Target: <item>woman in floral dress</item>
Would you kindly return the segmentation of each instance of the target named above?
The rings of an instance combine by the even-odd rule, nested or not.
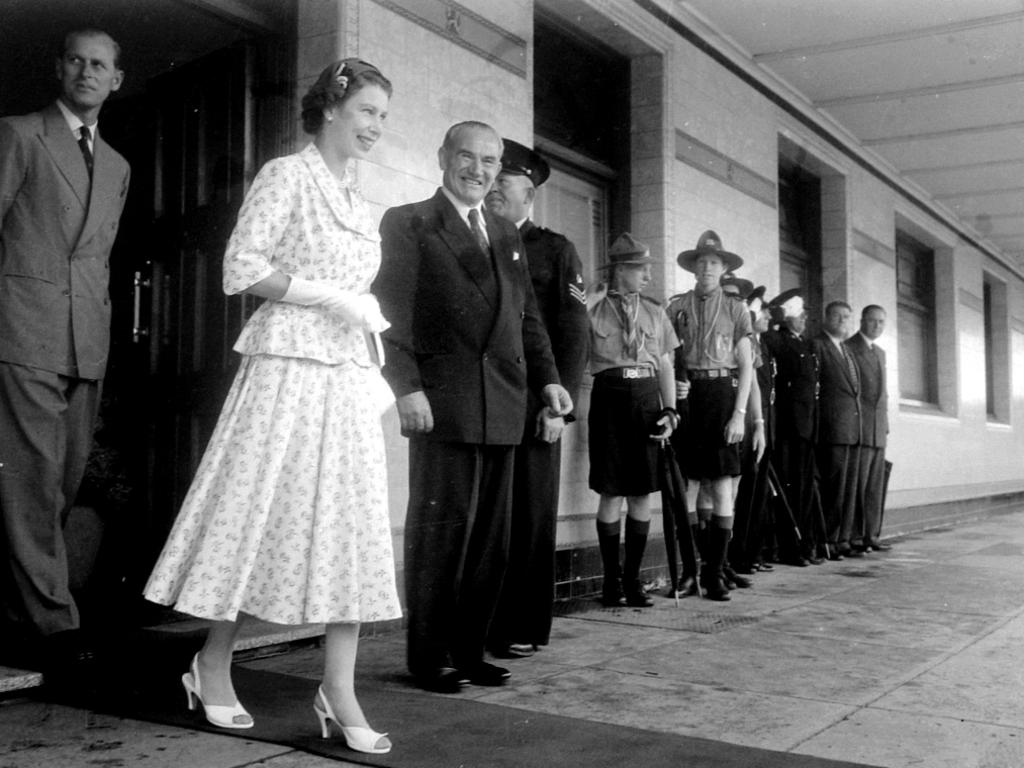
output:
[[[370,729],[355,695],[353,679],[360,623],[400,617],[394,573],[380,404],[371,395],[386,389],[367,345],[367,335],[388,327],[369,288],[380,262],[379,239],[367,206],[354,183],[353,160],[364,157],[381,135],[392,85],[373,65],[347,58],[327,67],[302,101],[303,126],[315,140],[298,154],[270,161],[257,175],[242,207],[224,259],[224,289],[227,294],[250,293],[267,299],[251,317],[234,347],[244,357],[189,492],[144,592],[147,598],[213,622],[204,645],[183,677],[190,708],[200,702],[209,721],[226,728],[251,728],[254,720],[238,701],[231,682],[231,656],[241,621],[247,615],[282,624],[326,623],[325,676],[313,704],[326,738],[331,720],[341,727],[349,747],[370,752],[388,752],[391,741]]]

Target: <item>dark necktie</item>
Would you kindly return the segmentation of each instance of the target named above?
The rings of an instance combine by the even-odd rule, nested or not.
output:
[[[483,229],[479,212],[476,208],[471,208],[468,213],[469,220],[471,229],[475,239],[484,254],[491,255],[489,243]]]
[[[638,343],[637,325],[639,305],[639,295],[635,293],[625,294],[611,288],[607,295],[617,302],[623,327],[624,352],[632,359],[638,359],[639,348]]]
[[[92,177],[93,169],[93,155],[89,143],[91,133],[89,128],[83,125],[80,129],[80,135],[78,140],[78,144],[81,150],[90,178]]]

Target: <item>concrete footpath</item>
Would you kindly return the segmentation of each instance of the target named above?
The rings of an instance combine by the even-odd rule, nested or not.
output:
[[[569,614],[556,618],[552,643],[532,658],[507,662],[514,676],[503,689],[469,688],[459,696],[528,710],[893,768],[1021,768],[1024,764],[1024,509],[971,523],[892,540],[892,551],[805,568],[777,566],[773,572],[756,574],[754,588],[735,592],[729,603],[658,597],[653,609],[603,609],[591,600],[567,607]],[[349,764],[317,757],[289,748],[107,716],[11,694],[0,702],[0,768],[39,766],[130,766],[134,768],[316,768]],[[405,641],[399,631],[365,638],[361,648],[361,677],[401,674]],[[321,651],[308,645],[280,655],[246,662],[255,668],[304,674],[320,668]],[[370,711],[371,722],[401,742],[402,724]],[[558,764],[558,743],[551,743],[551,765]]]

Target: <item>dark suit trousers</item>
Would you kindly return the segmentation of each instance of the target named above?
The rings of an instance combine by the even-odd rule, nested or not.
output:
[[[852,541],[858,544],[874,543],[879,540],[882,522],[882,501],[884,481],[885,452],[884,447],[861,446],[859,452],[857,513],[852,536]]]
[[[453,666],[466,670],[482,661],[488,632],[498,601],[507,560],[514,453],[514,447],[435,442],[414,436],[409,443],[410,493],[404,539],[404,566],[408,634],[407,665],[413,674],[429,674],[438,667]]]
[[[827,444],[820,447],[818,455],[818,468],[821,481],[822,501],[824,511],[827,543],[831,546],[849,546],[856,513],[857,500],[859,447],[854,445]]]
[[[501,597],[490,635],[495,644],[516,643],[543,645],[549,643],[554,595],[556,529],[559,492],[561,441],[548,445],[529,436],[515,450],[515,461],[509,557]]]
[[[0,362],[0,499],[3,537],[0,541],[4,618],[16,632],[32,635],[47,635],[79,627],[78,611],[69,589],[67,554],[63,529],[85,470],[100,400],[101,382],[74,378],[19,365]]]

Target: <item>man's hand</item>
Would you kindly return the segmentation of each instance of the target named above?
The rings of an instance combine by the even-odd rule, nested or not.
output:
[[[425,393],[421,391],[416,391],[397,398],[396,405],[400,419],[401,431],[403,435],[407,436],[411,434],[425,434],[431,432],[434,425],[431,407]]]
[[[558,441],[565,426],[565,422],[562,416],[553,415],[546,406],[538,412],[536,420],[535,436],[539,439],[550,444]]]
[[[683,400],[687,399],[690,388],[690,382],[687,380],[675,380],[676,392],[676,400]]]
[[[756,453],[756,462],[759,463],[763,457],[766,447],[765,423],[763,419],[755,420],[753,439],[753,447]]]
[[[725,437],[727,444],[739,443],[744,438],[745,430],[744,415],[734,411],[725,428]]]
[[[563,416],[570,413],[573,408],[572,400],[568,392],[559,384],[548,384],[541,390],[541,398],[544,403],[551,410],[552,415]]]

